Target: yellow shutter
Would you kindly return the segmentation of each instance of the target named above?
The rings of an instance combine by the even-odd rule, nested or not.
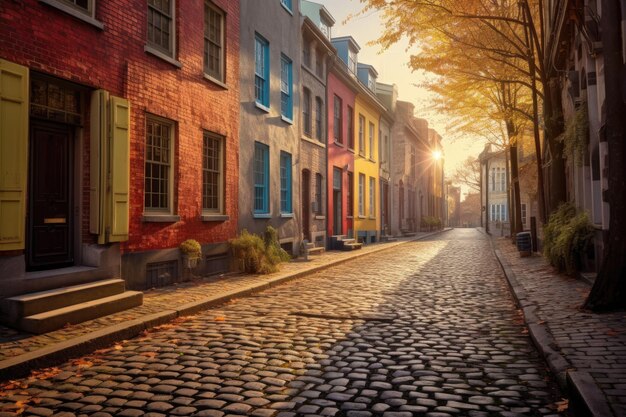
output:
[[[90,110],[91,114],[90,127],[90,217],[89,221],[90,233],[97,234],[99,243],[105,243],[105,227],[104,223],[105,215],[104,205],[105,201],[106,181],[106,171],[107,149],[106,149],[108,125],[108,93],[103,90],[97,90],[92,93]]]
[[[25,208],[28,165],[27,149],[28,151],[29,77],[28,68],[11,62],[0,59],[0,251],[24,249],[25,241],[25,222],[26,212]]]
[[[113,243],[128,240],[129,220],[129,188],[130,166],[130,102],[125,99],[111,96],[110,100],[111,114],[110,159],[110,176],[111,204],[110,209],[111,217],[109,241]]]

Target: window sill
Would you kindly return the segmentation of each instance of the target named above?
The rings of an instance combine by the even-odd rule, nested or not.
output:
[[[271,112],[270,111],[270,108],[261,103],[260,103],[257,101],[255,101],[255,107],[267,113]]]
[[[281,119],[282,121],[287,123],[291,125],[293,125],[293,119],[287,117],[281,114]]]
[[[367,217],[363,215],[359,215],[358,218],[361,219],[367,219]]]
[[[325,220],[326,218],[326,216],[324,215],[315,215],[314,218],[316,220]]]
[[[294,214],[292,213],[281,213],[280,216],[282,218],[293,218],[294,216]]]
[[[145,223],[174,223],[180,221],[180,216],[176,215],[158,214],[144,214],[142,217],[142,221]]]
[[[230,220],[230,218],[228,215],[216,214],[204,214],[202,215],[201,216],[201,221],[206,222],[224,222]]]
[[[307,64],[303,64],[302,67],[311,75],[315,78],[317,79],[317,81],[324,85],[326,85],[326,81],[323,79],[323,75],[321,76],[314,71],[311,67],[306,65]]]
[[[354,154],[355,154],[355,150],[352,148],[348,148],[348,151]]]
[[[320,147],[321,148],[326,148],[326,145],[322,142],[318,140],[304,136],[300,138],[307,142]]]
[[[368,158],[370,162],[375,163],[376,163],[376,160],[372,159],[373,158]]]
[[[345,217],[348,219],[353,219],[354,217],[355,216],[350,215]]]
[[[39,0],[39,2],[50,6],[66,13],[95,27],[100,30],[104,30],[104,24],[91,16],[76,9],[72,7],[62,3],[57,0]]]
[[[222,81],[211,76],[205,73],[203,73],[203,76],[205,80],[209,81],[226,90],[229,90],[229,88],[227,84]]]
[[[343,143],[339,142],[336,140],[333,141],[334,145],[341,147],[345,147],[345,145]]]
[[[371,220],[375,220],[378,218],[375,216],[369,216],[369,219]]]
[[[253,218],[258,219],[268,219],[272,218],[272,215],[269,213],[253,213]]]
[[[162,52],[155,48],[149,45],[145,45],[144,48],[144,52],[151,54],[173,65],[178,68],[182,68],[182,63],[172,57],[167,55],[166,53]]]

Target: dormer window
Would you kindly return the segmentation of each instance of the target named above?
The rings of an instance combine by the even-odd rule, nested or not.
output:
[[[323,34],[329,39],[331,38],[331,26],[326,22],[322,20],[320,23],[320,29]]]
[[[348,52],[348,66],[350,71],[355,74],[357,73],[357,61],[358,63],[357,57],[357,53],[354,51],[350,49]]]

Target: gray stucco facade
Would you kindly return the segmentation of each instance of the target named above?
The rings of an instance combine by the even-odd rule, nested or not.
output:
[[[277,1],[241,0],[240,69],[241,97],[240,135],[239,229],[262,234],[268,224],[276,228],[282,245],[289,251],[297,253],[302,237],[301,229],[300,180],[300,85],[301,52],[300,37],[301,20],[298,1],[292,1],[291,11]],[[267,80],[268,98],[264,106],[257,102],[255,66],[255,43],[260,38],[265,42],[266,50],[265,65],[269,68]],[[291,63],[291,92],[292,118],[281,115],[281,72],[282,62],[286,57]],[[291,205],[287,211],[281,207],[281,196],[286,194],[284,185],[281,194],[281,154],[290,156],[290,189],[288,193]],[[255,184],[259,182],[258,163],[255,177],[255,150],[259,145],[267,151],[265,166],[266,185],[261,192]],[[264,195],[266,209],[258,210],[260,193]]]

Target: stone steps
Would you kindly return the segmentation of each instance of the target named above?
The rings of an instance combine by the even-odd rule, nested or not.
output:
[[[0,301],[0,311],[2,311],[2,321],[9,325],[30,332],[39,334],[58,329],[69,323],[74,324],[89,320],[141,305],[143,300],[143,292],[125,291],[125,282],[118,278],[114,278],[15,296]]]
[[[143,293],[136,291],[126,291],[121,293],[106,297],[77,304],[25,317],[19,321],[19,325],[20,329],[36,334],[40,334],[52,331],[63,327],[67,324],[75,324],[121,311],[141,305],[143,301]]]

